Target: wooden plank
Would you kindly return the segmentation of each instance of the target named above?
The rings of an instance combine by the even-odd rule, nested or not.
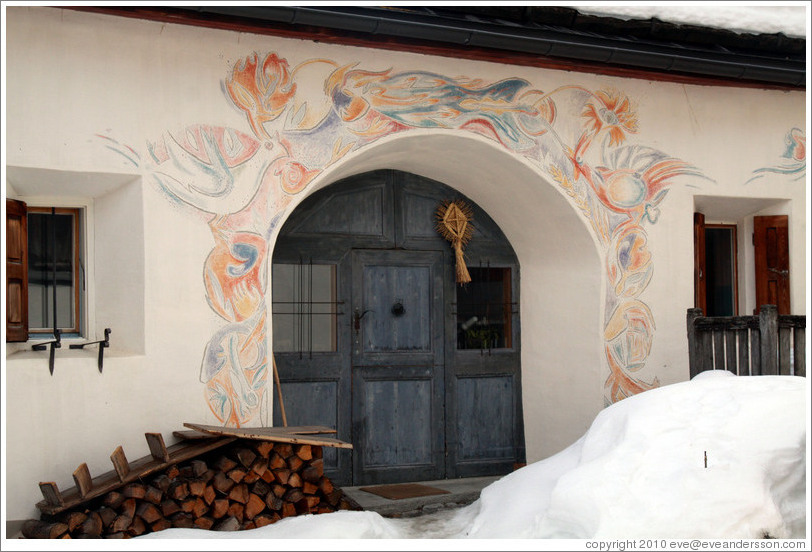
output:
[[[317,437],[292,433],[288,431],[280,431],[280,428],[269,427],[267,428],[230,428],[214,426],[184,423],[185,427],[212,434],[242,438],[298,444],[306,444],[339,448],[352,448],[352,444],[340,440],[327,437]]]
[[[729,329],[724,332],[725,340],[725,362],[727,370],[731,371],[734,375],[738,375],[743,372],[746,373],[746,366],[737,366],[737,348],[736,344],[737,338],[737,331],[735,330]]]
[[[799,327],[794,328],[794,368],[793,375],[805,377],[805,328]]]
[[[778,311],[776,305],[762,305],[759,315],[760,329],[762,375],[778,375],[778,328],[777,324],[778,318]]]
[[[144,433],[152,456],[156,461],[167,462],[169,461],[169,455],[162,436],[160,433]]]
[[[64,504],[63,498],[55,482],[40,482],[39,485],[42,494],[48,504],[54,506],[60,506]]]
[[[45,500],[35,504],[41,512],[48,514],[55,514],[83,503],[145,476],[154,473],[174,464],[190,459],[235,441],[237,437],[220,437],[222,438],[203,441],[183,442],[168,447],[169,462],[163,462],[156,460],[150,455],[131,462],[129,472],[122,481],[114,470],[105,473],[92,479],[92,485],[90,491],[83,496],[79,493],[79,489],[75,487],[62,493],[62,505],[53,504]]]
[[[792,330],[789,328],[778,328],[778,351],[779,375],[791,375],[790,359],[791,351],[791,334]]]
[[[85,497],[91,490],[93,486],[93,482],[86,463],[82,463],[73,473],[73,477],[80,497]]]
[[[750,352],[749,333],[751,332],[747,329],[740,329],[735,331],[738,337],[738,359],[739,375],[752,375],[749,356]]]
[[[751,375],[763,375],[761,360],[761,347],[760,345],[761,335],[759,330],[750,331],[750,341]]]
[[[725,331],[716,331],[712,332],[713,338],[713,356],[714,360],[713,365],[714,370],[726,370],[725,361],[725,350],[724,343]]]
[[[118,446],[111,455],[110,458],[120,481],[124,481],[130,470],[128,462],[121,446]]]

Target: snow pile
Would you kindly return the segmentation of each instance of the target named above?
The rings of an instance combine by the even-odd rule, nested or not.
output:
[[[655,537],[660,538],[804,538],[806,529],[806,453],[807,387],[805,378],[784,376],[736,377],[726,372],[707,372],[687,382],[667,386],[632,397],[603,410],[583,437],[559,454],[521,469],[486,487],[478,501],[460,510],[410,519],[387,519],[371,512],[344,512],[288,518],[259,529],[229,533],[187,529],[170,529],[140,538],[601,538]]]

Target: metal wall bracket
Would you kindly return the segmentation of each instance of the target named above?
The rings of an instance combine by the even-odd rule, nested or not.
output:
[[[49,361],[49,370],[51,375],[53,375],[55,358],[55,348],[61,348],[61,330],[55,328],[54,333],[55,339],[51,341],[32,345],[32,350],[39,351],[44,350],[50,346]]]
[[[68,347],[71,349],[82,349],[86,346],[98,344],[99,346],[98,365],[98,369],[101,374],[103,370],[103,357],[104,349],[109,347],[109,336],[111,332],[111,328],[106,328],[104,331],[105,339],[103,340],[78,344],[72,344]]]

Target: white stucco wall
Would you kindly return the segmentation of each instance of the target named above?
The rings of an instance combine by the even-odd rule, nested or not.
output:
[[[667,384],[688,378],[685,312],[693,304],[693,253],[692,216],[697,204],[709,207],[708,219],[736,222],[747,236],[756,214],[789,214],[793,313],[806,314],[806,184],[770,174],[749,183],[754,170],[779,163],[787,131],[806,122],[804,92],[673,84],[341,46],[36,7],[8,7],[6,13],[5,190],[10,197],[81,201],[90,210],[93,268],[89,338],[99,337],[106,326],[113,329],[102,375],[95,368],[96,349],[58,352],[54,376],[48,374],[47,355],[8,343],[4,373],[6,519],[35,517],[39,480],[70,488],[72,470],[86,461],[93,476],[110,469],[109,454],[120,444],[130,460],[148,454],[142,433],[161,431],[166,439],[186,421],[217,422],[206,401],[200,375],[204,347],[224,322],[208,306],[203,264],[215,244],[205,215],[170,200],[143,171],[114,150],[128,144],[147,160],[147,146],[166,131],[199,123],[250,131],[244,115],[226,99],[220,85],[235,64],[253,52],[276,52],[292,65],[321,57],[371,70],[420,70],[492,81],[520,76],[544,92],[573,84],[592,90],[615,88],[632,99],[640,129],[626,138],[690,163],[706,177],[680,176],[669,188],[656,223],[645,225],[654,268],[651,281],[639,298],[653,312],[655,327],[650,353],[637,378]],[[580,436],[603,405],[607,374],[603,337],[607,283],[605,254],[589,221],[544,169],[482,137],[451,130],[439,132],[415,131],[385,137],[342,158],[321,173],[306,190],[289,198],[284,217],[315,189],[349,175],[384,167],[409,171],[439,180],[466,193],[492,216],[512,242],[521,266],[522,375],[527,457],[530,463],[560,451]],[[312,76],[312,86],[300,90],[313,106],[321,102],[324,75]],[[754,302],[752,276],[741,294],[742,310],[750,312]],[[580,122],[580,110],[561,104],[560,117]],[[744,248],[739,261],[751,267],[752,249]],[[255,424],[270,422],[265,411]]]

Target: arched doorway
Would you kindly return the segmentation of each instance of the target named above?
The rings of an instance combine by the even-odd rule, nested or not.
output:
[[[340,485],[400,482],[508,473],[525,460],[521,391],[518,260],[506,237],[486,213],[460,193],[436,181],[405,172],[382,169],[348,178],[312,194],[294,211],[281,230],[273,254],[273,320],[274,352],[280,375],[288,422],[293,425],[325,425],[337,428],[339,438],[353,442],[354,451],[325,450],[325,472]],[[473,282],[461,287],[454,280],[454,250],[435,230],[435,211],[443,200],[464,199],[474,210],[475,235],[464,251]],[[281,423],[277,404],[274,414],[274,425]]]

